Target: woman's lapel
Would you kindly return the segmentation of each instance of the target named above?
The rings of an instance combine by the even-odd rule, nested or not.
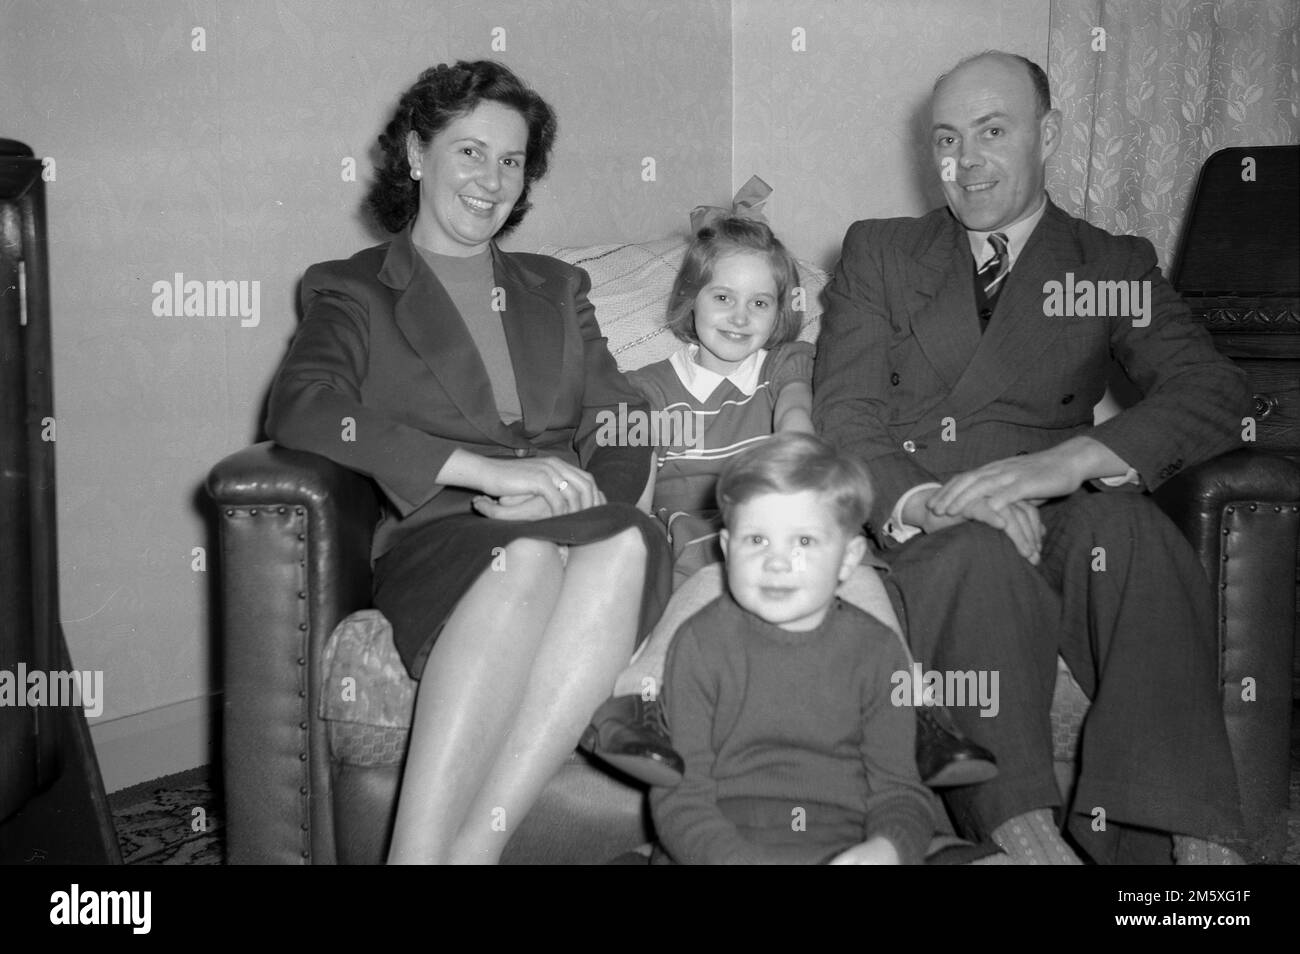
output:
[[[414,247],[409,227],[394,238],[379,274],[380,280],[399,293],[393,310],[395,322],[411,346],[435,376],[464,418],[475,425],[490,441],[512,447],[528,446],[526,441],[500,421],[485,366],[460,314],[445,289]]]
[[[525,266],[518,257],[502,251],[493,243],[492,248],[494,272],[502,300],[504,328],[514,370],[523,416],[523,432],[529,437],[536,436],[551,425],[558,395],[562,389],[565,370],[563,363],[565,330],[563,316],[552,297],[542,292],[547,280]]]

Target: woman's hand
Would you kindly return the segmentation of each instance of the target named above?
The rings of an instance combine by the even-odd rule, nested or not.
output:
[[[512,520],[536,520],[549,518],[554,515],[546,499],[534,494],[506,495],[497,500],[485,495],[475,497],[472,502],[474,509],[482,515],[493,519]]]
[[[523,498],[529,496],[541,497],[549,506],[551,514],[555,516],[578,512],[604,502],[604,498],[590,474],[556,457],[535,457],[519,459],[483,458],[486,466],[483,480],[479,488],[487,495],[499,498]]]
[[[485,495],[474,498],[472,503],[476,511],[489,518],[507,520],[534,520],[545,519],[556,515],[544,498],[534,494],[514,494],[503,496],[497,500]],[[595,506],[603,505],[607,500],[603,494],[597,489]]]
[[[555,516],[577,512],[605,503],[605,498],[589,473],[558,458],[543,456],[516,459],[490,458],[458,448],[448,459],[438,474],[439,483],[471,488],[497,500],[497,505],[515,513],[542,514],[536,503],[529,503],[527,498],[540,497],[550,511],[543,516]],[[540,517],[517,516],[511,519],[536,519]]]

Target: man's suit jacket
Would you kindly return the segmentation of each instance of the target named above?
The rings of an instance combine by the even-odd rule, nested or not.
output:
[[[857,221],[848,231],[838,267],[827,290],[814,375],[814,419],[820,433],[870,465],[877,494],[870,519],[877,537],[897,499],[911,486],[948,477],[994,460],[1045,449],[1078,434],[1089,433],[1134,467],[1149,490],[1184,468],[1228,449],[1238,441],[1249,397],[1243,373],[1216,352],[1208,335],[1158,270],[1152,245],[1142,238],[1111,235],[1061,211],[1051,201],[1006,279],[987,330],[981,336],[976,310],[972,255],[964,228],[945,207],[920,218]],[[1136,327],[1129,317],[1046,317],[1044,284],[1065,281],[1069,272],[1075,281],[1150,281],[1151,318],[1148,327]],[[1104,393],[1112,355],[1144,395],[1144,400],[1094,428],[1091,409]]]
[[[610,502],[636,502],[649,476],[649,449],[596,445],[598,411],[645,407],[644,399],[624,380],[608,350],[587,295],[591,284],[585,271],[545,256],[504,252],[492,244],[495,283],[504,294],[503,322],[523,412],[522,421],[508,427],[498,417],[486,369],[465,325],[448,294],[412,243],[409,226],[389,243],[361,251],[349,259],[312,265],[304,275],[301,290],[303,318],[276,378],[269,401],[267,434],[285,447],[315,452],[375,479],[390,504],[376,532],[373,555],[376,559],[407,532],[446,515],[471,512],[475,490],[440,485],[435,478],[452,452],[458,448],[491,457],[555,456],[589,470]]]

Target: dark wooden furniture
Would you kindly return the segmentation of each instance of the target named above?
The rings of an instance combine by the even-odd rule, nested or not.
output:
[[[0,139],[0,668],[16,683],[24,673],[70,671],[72,667],[59,621],[57,542],[55,527],[55,437],[51,373],[50,318],[45,228],[43,165],[24,144]],[[120,863],[118,844],[84,714],[79,706],[0,705],[0,864]]]
[[[1204,163],[1185,222],[1181,245],[1170,280],[1215,338],[1216,346],[1248,373],[1254,394],[1255,449],[1300,461],[1300,145],[1226,148],[1215,153]],[[1300,653],[1293,664],[1293,697],[1300,699]],[[1300,632],[1300,572],[1296,580],[1296,628]]]

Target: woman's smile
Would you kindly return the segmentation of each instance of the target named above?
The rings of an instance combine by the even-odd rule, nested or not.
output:
[[[528,128],[524,117],[512,108],[493,101],[484,101],[466,115],[457,117],[432,136],[427,147],[420,151],[417,139],[411,144],[411,168],[419,171],[419,205],[412,236],[416,244],[443,255],[468,256],[482,251],[505,223],[523,191]]]
[[[461,195],[460,199],[472,213],[490,216],[497,203],[471,196]]]

